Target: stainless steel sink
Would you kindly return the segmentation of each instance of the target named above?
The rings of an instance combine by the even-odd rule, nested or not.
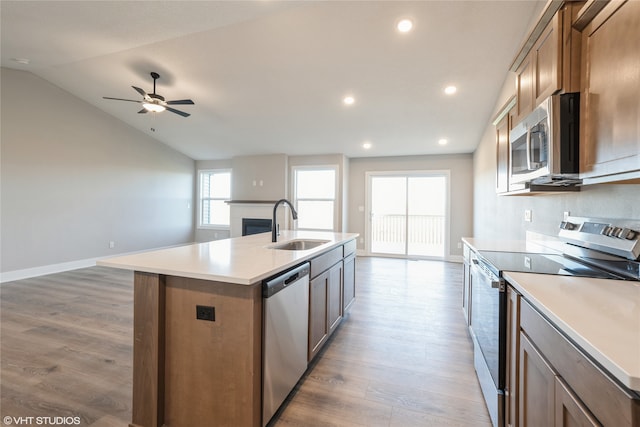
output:
[[[270,246],[271,249],[282,250],[286,250],[299,251],[308,250],[329,242],[329,240],[313,240],[297,239],[278,244]]]

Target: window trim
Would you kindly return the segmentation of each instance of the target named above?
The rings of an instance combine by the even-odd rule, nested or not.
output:
[[[299,228],[297,222],[295,228],[300,230],[317,231],[328,231],[335,232],[339,224],[340,194],[340,167],[336,164],[328,164],[326,165],[300,165],[292,166],[292,187],[293,203],[297,210],[298,208],[298,201],[333,201],[333,226],[331,229],[309,228]],[[321,170],[334,170],[334,199],[326,198],[297,198],[297,187],[298,183],[297,176],[297,171],[317,171]]]
[[[230,191],[231,189],[231,182],[233,178],[232,169],[228,168],[222,168],[220,169],[199,169],[197,172],[197,220],[196,229],[221,230],[230,230],[231,226],[231,218],[229,218],[229,225],[219,224],[202,224],[202,208],[203,200],[201,191],[202,183],[202,174],[230,173]],[[232,199],[230,198],[206,198],[206,200],[223,200],[227,201]]]

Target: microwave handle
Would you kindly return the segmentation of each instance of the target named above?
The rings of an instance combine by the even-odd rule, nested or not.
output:
[[[532,160],[531,145],[531,127],[527,128],[526,139],[526,151],[527,169],[531,171],[532,170],[533,170]]]

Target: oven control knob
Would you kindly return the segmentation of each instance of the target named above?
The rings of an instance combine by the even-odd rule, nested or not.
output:
[[[622,229],[618,227],[612,227],[609,232],[608,235],[612,237],[619,237],[619,235],[622,231]]]
[[[606,236],[610,236],[613,229],[614,228],[610,226],[606,226],[602,229],[601,234]]]
[[[576,224],[566,221],[562,221],[560,225],[560,229],[565,230],[572,230],[576,229]]]
[[[629,240],[633,240],[637,237],[638,233],[638,232],[635,231],[627,228],[623,228],[625,229],[622,229],[618,236],[619,238]]]

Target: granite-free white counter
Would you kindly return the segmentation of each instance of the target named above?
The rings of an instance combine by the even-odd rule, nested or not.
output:
[[[526,273],[504,272],[505,279],[567,336],[577,344],[612,375],[628,388],[640,392],[640,282]]]
[[[144,272],[248,285],[256,283],[281,271],[305,261],[358,237],[357,233],[343,233],[281,230],[278,243],[296,239],[328,240],[329,242],[308,250],[300,251],[280,250],[272,249],[271,232],[247,236],[188,245],[104,259],[97,262],[97,265]]]

